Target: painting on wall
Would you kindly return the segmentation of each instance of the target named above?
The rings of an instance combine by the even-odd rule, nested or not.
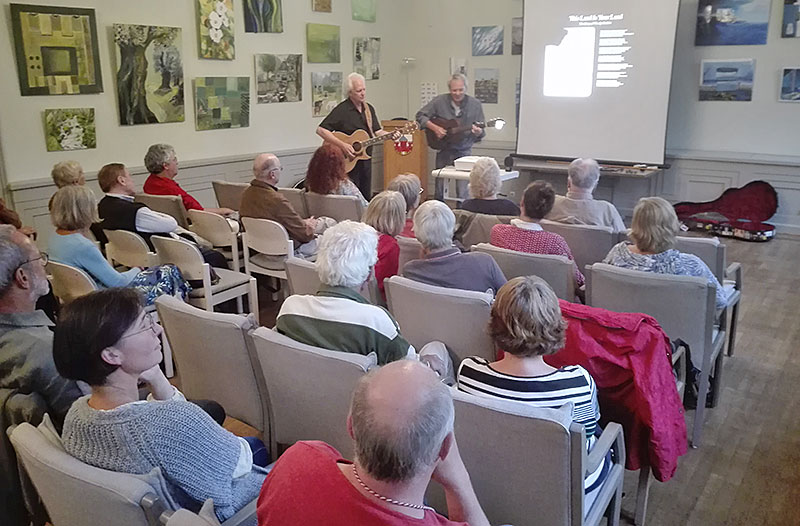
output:
[[[245,32],[252,33],[279,33],[283,32],[282,12],[282,5],[281,0],[243,0],[244,12]]]
[[[352,19],[357,21],[376,22],[377,8],[376,0],[351,0]]]
[[[312,11],[319,12],[325,12],[329,13],[333,11],[332,10],[331,0],[312,0]]]
[[[467,59],[463,58],[451,57],[450,60],[450,70],[451,74],[461,74],[467,77]]]
[[[255,65],[257,104],[268,103],[297,102],[302,100],[302,55],[298,54],[279,55],[269,54],[256,54],[255,59]]]
[[[515,96],[515,105],[516,127],[519,128],[520,103],[521,87],[521,79],[516,79]]]
[[[342,72],[311,72],[312,90],[312,117],[325,117],[341,102],[343,90],[343,76]]]
[[[121,24],[113,24],[118,69],[117,74],[117,100],[121,125],[131,125],[176,122],[184,122],[184,82],[181,46],[181,28],[172,27]]]
[[[800,4],[795,0],[784,0],[782,25],[781,34],[782,38],[795,38],[800,37],[800,31],[798,28],[798,24],[800,21]]]
[[[782,73],[779,100],[783,102],[800,102],[800,68],[783,68]]]
[[[46,143],[47,151],[70,151],[96,148],[96,137],[95,112],[93,108],[75,108],[65,109],[44,109],[44,116]]]
[[[307,26],[307,59],[309,63],[340,63],[340,27],[336,25],[320,24],[309,23]]]
[[[472,56],[479,56],[502,55],[504,46],[504,26],[474,26],[472,29]]]
[[[522,55],[523,35],[523,17],[516,17],[512,18],[511,41],[511,55]]]
[[[235,59],[234,34],[233,0],[198,0],[199,42],[199,53],[201,58],[227,60]]]
[[[474,90],[475,98],[484,103],[489,103],[496,104],[498,101],[499,69],[493,68],[475,68]]]
[[[742,59],[738,60],[703,60],[701,66],[701,78],[699,96],[699,101],[751,101],[752,97],[755,61],[751,59]]]
[[[771,0],[700,0],[698,6],[695,46],[726,45],[761,45],[766,44]]]
[[[355,72],[364,76],[366,80],[376,80],[380,79],[380,65],[381,39],[378,37],[355,37],[353,40],[353,63]]]
[[[250,77],[200,77],[194,79],[195,91],[196,121],[196,130],[200,131],[209,130],[248,127],[249,123],[250,95],[249,91]]]
[[[99,57],[95,10],[64,7],[10,4],[16,58],[21,95],[63,95],[101,93],[103,88]]]

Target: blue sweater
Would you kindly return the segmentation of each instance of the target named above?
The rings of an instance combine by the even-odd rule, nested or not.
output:
[[[54,234],[49,239],[48,254],[53,261],[79,268],[87,272],[97,285],[103,288],[120,287],[128,286],[140,271],[137,267],[122,273],[116,271],[108,262],[92,241],[78,233],[65,235]]]

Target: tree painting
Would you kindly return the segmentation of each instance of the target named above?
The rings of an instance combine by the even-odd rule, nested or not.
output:
[[[281,0],[243,0],[245,24],[245,31],[249,33],[278,33],[283,32],[282,13],[282,9]]]
[[[184,121],[184,87],[182,62],[180,49],[181,41],[181,29],[174,27],[114,24],[114,39],[117,45],[118,55],[117,89],[119,114],[121,125],[130,125]]]

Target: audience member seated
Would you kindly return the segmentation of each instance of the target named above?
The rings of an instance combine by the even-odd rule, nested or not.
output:
[[[388,190],[375,195],[370,203],[364,215],[363,222],[371,226],[379,233],[378,248],[378,259],[374,269],[375,275],[382,298],[385,302],[384,279],[398,274],[400,248],[396,238],[400,233],[405,223],[405,213],[406,201],[399,192]]]
[[[341,149],[330,143],[326,142],[315,151],[309,163],[305,181],[305,190],[324,195],[346,195],[359,197],[363,206],[367,207],[368,203],[353,181],[349,178],[345,169],[345,158]]]
[[[626,228],[620,215],[613,203],[601,200],[595,200],[592,195],[599,181],[600,171],[598,164],[595,160],[578,158],[572,161],[568,169],[567,190],[566,196],[557,196],[552,210],[547,214],[546,219],[563,223],[588,225],[605,226],[613,228],[614,232],[625,232]]]
[[[513,219],[510,224],[499,224],[492,227],[490,238],[490,243],[495,246],[515,251],[539,254],[561,255],[573,260],[573,255],[566,241],[558,234],[542,230],[539,221],[547,215],[552,208],[555,198],[555,192],[552,186],[544,181],[535,181],[526,188],[520,205],[521,209],[520,218]],[[574,271],[576,287],[584,286],[585,278],[576,265]]]
[[[389,190],[400,192],[404,198],[406,203],[406,213],[405,224],[400,236],[414,238],[413,223],[413,216],[420,203],[420,197],[423,191],[419,177],[414,174],[406,173],[397,176],[391,180],[387,188]]]
[[[288,449],[278,461],[263,486],[258,502],[258,522],[260,526],[290,526],[305,525],[352,526],[454,525],[488,526],[489,522],[481,508],[460,455],[453,432],[454,410],[451,395],[435,374],[420,363],[404,360],[370,372],[361,379],[353,395],[347,427],[355,442],[355,461],[344,460],[338,451],[323,442],[299,442]],[[447,520],[425,505],[424,496],[431,479],[444,486],[450,516]]]
[[[149,147],[144,159],[145,167],[150,173],[143,186],[144,193],[155,195],[172,195],[181,197],[186,210],[204,210],[226,216],[234,214],[234,211],[228,208],[205,208],[189,194],[174,180],[178,173],[178,160],[173,147],[167,144],[154,144]]]
[[[722,309],[727,305],[728,294],[708,267],[700,258],[692,254],[684,254],[673,248],[677,235],[680,231],[680,224],[672,205],[661,197],[648,197],[640,199],[634,210],[631,229],[628,235],[632,242],[624,241],[614,246],[603,261],[605,263],[634,270],[664,274],[703,277],[716,287],[716,309]]]
[[[349,352],[365,355],[372,353],[377,354],[377,363],[381,365],[415,354],[414,348],[401,336],[397,322],[385,309],[371,304],[364,296],[367,282],[377,261],[378,234],[371,226],[351,221],[344,221],[326,230],[320,238],[318,255],[315,264],[322,285],[316,295],[293,295],[285,300],[278,314],[275,328],[279,332],[299,342],[331,350]]]
[[[502,185],[500,174],[500,169],[496,160],[488,157],[482,157],[474,164],[469,177],[469,189],[470,199],[465,200],[461,205],[462,209],[475,213],[495,215],[511,215],[516,216],[520,214],[520,208],[509,199],[496,197]]]
[[[441,201],[430,200],[420,205],[414,216],[414,231],[423,248],[423,259],[408,261],[402,270],[402,275],[408,278],[435,286],[483,292],[495,293],[506,283],[506,279],[498,265],[490,255],[478,252],[461,253],[453,244],[452,240],[455,227],[455,217],[451,209]]]
[[[21,233],[34,239],[36,238],[36,232],[35,228],[27,226],[23,226],[18,214],[12,209],[7,207],[3,199],[0,199],[0,224],[5,225],[10,225],[18,229]]]
[[[85,178],[82,166],[76,161],[69,160],[59,162],[54,165],[51,172],[51,176],[57,189],[71,185],[77,185],[81,186],[85,185]],[[52,208],[52,195],[47,205],[49,210]]]
[[[93,192],[84,186],[68,186],[59,190],[54,197],[51,218],[57,232],[49,238],[49,248],[51,260],[84,270],[99,287],[134,287],[144,294],[148,305],[152,304],[159,295],[166,294],[184,298],[191,288],[184,280],[178,268],[173,265],[163,265],[147,269],[133,268],[124,272],[118,272],[111,266],[94,243],[86,235],[91,225],[98,218]]]
[[[91,394],[78,399],[67,414],[62,435],[64,446],[68,453],[85,463],[112,471],[141,474],[160,468],[170,493],[181,506],[197,511],[206,499],[213,498],[217,517],[224,521],[256,497],[267,472],[253,464],[253,453],[248,442],[225,430],[197,405],[186,401],[182,394],[170,384],[158,366],[162,359],[160,340],[161,329],[143,309],[140,295],[133,289],[110,289],[95,292],[77,299],[65,307],[54,336],[53,357],[59,371],[64,377],[87,382],[91,387]],[[151,391],[147,401],[139,401],[138,382],[144,382]]]
[[[600,415],[595,382],[589,373],[578,364],[557,369],[544,362],[543,357],[557,352],[564,347],[567,323],[562,317],[558,299],[553,291],[545,281],[535,276],[513,278],[500,290],[492,307],[487,331],[498,349],[505,351],[502,359],[491,363],[480,357],[469,357],[460,364],[457,380],[459,389],[473,395],[519,401],[539,407],[556,408],[569,402],[573,403],[573,420],[584,427],[590,451],[601,431],[598,425]],[[593,500],[611,466],[607,458],[597,469],[584,480],[587,499]]]
[[[41,310],[36,310],[36,301],[50,290],[45,270],[47,255],[40,252],[28,237],[10,225],[0,225],[0,388],[15,389],[24,394],[37,393],[43,397],[54,422],[59,429],[70,406],[82,394],[75,382],[61,377],[56,370],[52,355],[53,323]]]

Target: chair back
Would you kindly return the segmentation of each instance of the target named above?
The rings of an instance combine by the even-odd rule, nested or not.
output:
[[[209,242],[215,247],[230,247],[237,242],[236,233],[232,231],[231,227],[227,219],[218,214],[210,212],[197,210],[189,210],[188,214],[191,224],[191,230]]]
[[[285,197],[297,214],[304,218],[309,217],[308,208],[305,197],[306,192],[304,190],[297,188],[282,188],[278,188],[278,192]]]
[[[699,257],[709,268],[721,284],[725,281],[726,262],[726,245],[720,242],[719,238],[691,237],[677,236],[675,248],[681,252],[693,254]]]
[[[305,192],[305,200],[309,216],[319,217],[324,216],[333,218],[338,222],[346,220],[361,221],[363,213],[363,206],[359,197],[355,196],[339,195],[325,195],[312,192]]]
[[[539,223],[544,230],[558,234],[564,238],[572,253],[575,261],[581,271],[588,265],[603,261],[612,247],[620,241],[625,235],[614,232],[611,227],[584,225],[575,225],[556,222],[542,219]]]
[[[265,437],[269,436],[268,417],[266,411],[265,386],[257,360],[248,347],[249,338],[246,333],[258,325],[249,317],[239,315],[209,312],[192,306],[171,296],[161,296],[155,301],[158,315],[179,368],[182,392],[190,399],[208,399],[218,401],[225,409],[227,414],[260,431]]]
[[[493,296],[487,293],[446,288],[421,283],[399,276],[393,276],[384,282],[389,309],[399,324],[403,337],[418,350],[431,341],[440,341],[447,345],[456,368],[464,358],[477,355],[491,360],[495,360],[495,350],[493,342],[486,332]]]
[[[148,208],[171,216],[176,219],[178,225],[185,229],[189,229],[189,224],[187,212],[180,196],[164,195],[154,195],[141,193],[135,195],[134,200],[136,202],[145,204]]]
[[[378,364],[375,354],[364,356],[358,354],[328,350],[300,343],[263,326],[252,333],[255,349],[266,383],[269,396],[270,420],[273,432],[273,452],[277,444],[289,445],[301,440],[323,440],[337,449],[346,458],[352,458],[353,444],[345,426],[352,394],[358,380],[371,368]]]
[[[492,228],[498,224],[508,224],[517,216],[511,216],[484,214],[470,212],[462,209],[458,209],[453,211],[456,217],[456,230],[454,234],[454,238],[461,242],[462,246],[469,247],[481,243],[486,243],[490,242]]]
[[[559,298],[572,302],[575,298],[574,262],[563,256],[525,253],[497,247],[487,243],[481,243],[472,247],[471,251],[484,252],[493,257],[507,279],[511,279],[515,277],[533,275],[540,277],[547,282]]]
[[[301,258],[291,257],[286,260],[285,267],[288,280],[290,294],[309,295],[314,295],[319,290],[321,283],[314,263]]]
[[[173,264],[177,266],[186,280],[203,280],[206,269],[206,264],[199,249],[193,244],[187,241],[163,236],[153,236],[151,239],[161,264]]]
[[[412,260],[421,259],[423,249],[421,243],[415,238],[411,238],[402,236],[398,236],[397,239],[400,251],[398,261],[398,268],[401,272],[406,263]]]
[[[81,269],[53,261],[49,261],[46,267],[46,271],[51,277],[50,281],[52,286],[54,295],[63,303],[68,303],[77,298],[97,290],[96,284],[86,272]]]
[[[249,183],[238,183],[219,180],[214,180],[212,185],[219,207],[228,208],[238,211],[241,203],[242,195],[246,189],[250,186]]]
[[[150,267],[158,264],[158,259],[156,254],[152,252],[144,239],[138,233],[122,230],[102,230],[107,239],[106,247],[106,255],[112,264],[117,263],[131,268],[136,267]]]
[[[284,256],[288,257],[292,255],[294,251],[292,242],[284,226],[277,222],[266,219],[246,218],[241,219],[244,226],[243,242],[250,248],[261,254],[265,254],[269,256]]]

